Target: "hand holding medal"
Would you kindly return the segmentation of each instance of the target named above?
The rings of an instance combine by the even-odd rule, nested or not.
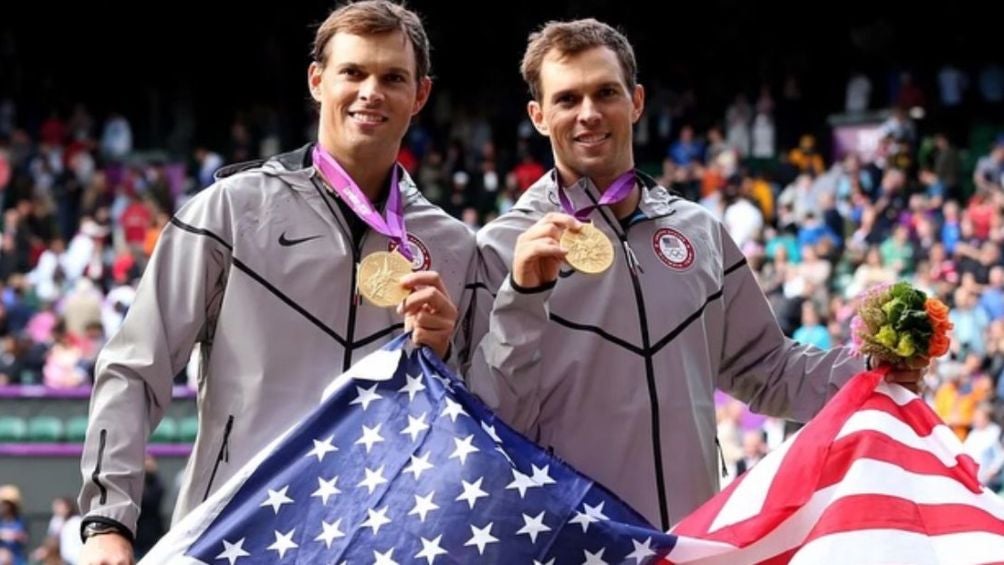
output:
[[[358,292],[372,305],[383,308],[397,307],[397,312],[404,317],[406,330],[412,332],[412,342],[432,348],[440,357],[446,357],[457,316],[457,310],[438,274],[431,271],[412,272],[413,253],[409,247],[403,211],[403,204],[398,184],[398,168],[393,167],[386,208],[386,217],[381,216],[364,193],[340,165],[318,145],[313,150],[314,164],[332,188],[350,207],[354,213],[375,231],[391,239],[393,251],[382,251],[369,254],[358,264],[357,279]]]
[[[357,282],[359,293],[376,307],[395,307],[404,300],[411,291],[400,282],[402,278],[412,272],[411,264],[412,254],[408,246],[403,211],[403,205],[398,184],[398,168],[393,167],[386,208],[386,218],[379,213],[359,187],[339,163],[317,144],[313,151],[313,161],[324,178],[340,198],[349,205],[355,214],[375,231],[389,238],[395,245],[395,251],[373,253],[363,258],[358,267]]]
[[[612,266],[614,255],[613,246],[608,237],[601,231],[590,223],[586,223],[577,231],[566,230],[560,241],[560,247],[566,251],[566,262],[578,271],[589,274],[600,274]],[[561,184],[559,177],[558,191],[560,203],[565,212],[582,222],[586,221],[594,210],[602,206],[613,204],[626,198],[634,187],[635,176],[633,171],[628,171],[616,179],[603,193],[598,203],[576,210]]]
[[[635,176],[633,171],[628,171],[619,177],[604,192],[597,204],[576,210],[559,182],[558,193],[562,209],[567,213],[549,213],[518,237],[516,245],[512,270],[512,279],[516,286],[531,289],[553,282],[557,279],[560,266],[564,261],[580,272],[594,274],[606,271],[613,264],[614,250],[611,241],[603,232],[591,224],[585,222],[596,208],[620,202],[631,194],[634,187]]]

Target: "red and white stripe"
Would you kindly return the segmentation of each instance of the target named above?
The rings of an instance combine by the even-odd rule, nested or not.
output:
[[[812,422],[671,531],[681,537],[666,559],[677,564],[724,565],[793,563],[817,565],[854,563],[965,564],[1004,563],[1004,500],[978,485],[975,462],[962,452],[961,442],[920,398],[899,386],[884,383],[880,372],[866,372],[852,379]]]

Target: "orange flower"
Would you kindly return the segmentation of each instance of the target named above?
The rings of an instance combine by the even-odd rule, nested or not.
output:
[[[950,340],[946,335],[941,334],[937,334],[932,336],[929,343],[928,354],[931,357],[938,357],[948,352]]]
[[[936,322],[932,324],[934,333],[944,335],[948,333],[955,326],[951,323],[946,321],[947,322]]]
[[[945,323],[948,323],[949,315],[949,310],[947,306],[937,298],[929,297],[925,302],[925,309],[931,321],[933,326],[938,326]]]

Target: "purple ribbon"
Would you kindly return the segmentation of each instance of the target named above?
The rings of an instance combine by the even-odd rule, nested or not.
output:
[[[621,175],[608,187],[604,191],[598,203],[576,210],[561,184],[560,175],[556,174],[559,198],[563,210],[570,215],[583,222],[587,221],[592,212],[597,208],[619,202],[629,195],[634,186],[635,176],[634,170],[630,170]]]
[[[314,164],[342,200],[346,202],[356,215],[375,231],[389,238],[395,246],[397,251],[409,261],[413,261],[413,255],[408,245],[403,212],[403,205],[398,184],[398,168],[396,164],[393,168],[386,209],[386,218],[382,217],[356,183],[337,161],[317,144],[314,147],[312,155]]]

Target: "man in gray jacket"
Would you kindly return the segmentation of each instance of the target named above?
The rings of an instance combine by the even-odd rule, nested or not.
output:
[[[472,342],[478,344],[467,372],[468,385],[512,425],[613,490],[655,524],[667,529],[717,492],[719,475],[713,392],[717,387],[749,403],[755,411],[803,421],[812,417],[844,382],[866,366],[844,349],[824,351],[794,343],[782,333],[748,263],[720,223],[701,207],[678,197],[633,168],[632,127],[644,109],[644,90],[637,82],[633,49],[622,34],[595,19],[549,24],[531,36],[521,68],[532,95],[527,111],[538,132],[549,137],[557,167],[528,189],[511,210],[478,232],[478,245],[483,258],[483,284],[494,300],[480,295]],[[578,231],[587,220],[613,243],[613,265],[600,275],[571,270],[559,241],[566,230]],[[896,373],[895,379],[916,385],[920,372]]]
[[[410,120],[424,105],[430,91],[428,41],[418,16],[395,3],[377,0],[352,3],[333,12],[318,29],[307,84],[320,109],[318,145],[218,172],[216,182],[183,207],[165,229],[120,332],[109,342],[99,359],[82,464],[84,484],[80,497],[86,543],[82,563],[128,563],[141,496],[145,443],[170,402],[173,377],[185,366],[195,343],[201,343],[202,371],[199,380],[199,430],[174,515],[176,521],[210,495],[252,456],[316,405],[332,378],[404,329],[412,329],[414,341],[448,357],[457,311],[450,297],[461,297],[476,255],[474,237],[464,225],[425,200],[395,160]],[[370,253],[387,251],[406,244],[414,272],[402,281],[412,292],[396,311],[362,301],[357,291],[357,264]],[[385,234],[373,217],[382,207],[357,215],[360,201],[378,202],[399,200],[404,230]],[[332,158],[358,190],[341,199],[344,188],[329,177]],[[394,223],[390,210],[384,226]]]

